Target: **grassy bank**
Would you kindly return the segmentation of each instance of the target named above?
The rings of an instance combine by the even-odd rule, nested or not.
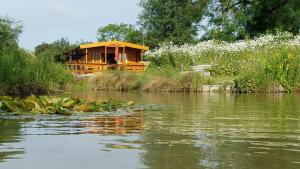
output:
[[[217,83],[215,78],[210,78],[204,77],[200,74],[191,72],[187,73],[180,73],[180,71],[175,69],[171,67],[157,68],[159,67],[151,67],[146,71],[142,73],[127,72],[121,71],[115,71],[99,73],[94,76],[90,77],[86,80],[81,80],[77,81],[77,85],[73,86],[71,90],[74,89],[79,89],[78,86],[84,86],[85,89],[108,90],[123,91],[137,91],[135,90],[144,91],[157,91],[180,92],[188,92],[201,91],[202,85],[207,84],[213,84]],[[230,81],[227,79],[217,79],[220,83],[222,80],[222,84],[226,84]]]
[[[24,96],[34,94],[43,94],[60,90],[64,86],[67,81],[71,79],[71,75],[67,73],[63,65],[54,62],[51,58],[43,57],[37,57],[30,53],[20,48],[16,47],[3,48],[0,52],[0,95],[19,95]]]
[[[300,36],[293,36],[287,33],[281,33],[275,36],[267,35],[251,40],[239,41],[234,43],[230,43],[214,41],[209,41],[201,42],[195,45],[186,45],[178,46],[170,44],[163,44],[160,48],[153,51],[147,55],[147,59],[151,61],[154,67],[161,67],[170,66],[174,69],[179,70],[184,70],[189,71],[193,65],[208,64],[212,65],[211,71],[212,77],[214,83],[223,83],[218,79],[224,79],[233,80],[234,86],[236,92],[290,92],[299,90],[300,78]]]

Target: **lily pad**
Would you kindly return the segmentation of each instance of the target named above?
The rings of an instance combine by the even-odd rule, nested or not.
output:
[[[7,96],[0,96],[0,111],[6,113],[4,112],[8,112],[18,114],[30,113],[37,114],[35,113],[41,114],[39,113],[46,114],[54,114],[69,115],[75,112],[98,112],[122,110],[127,111],[130,109],[133,110],[137,108],[135,103],[132,101],[127,102],[123,102],[117,101],[110,99],[106,102],[100,102],[90,101],[83,99],[76,99],[65,97],[59,98],[61,97],[55,97],[41,96],[37,97],[33,95],[24,99],[20,98],[14,98]],[[139,105],[138,109],[145,109],[145,107],[140,107]]]
[[[130,101],[126,104],[129,106],[134,105],[134,101]]]
[[[74,106],[76,102],[72,100],[69,100],[63,103],[62,104],[63,107],[66,108],[70,108]]]
[[[29,100],[25,99],[27,100],[23,100],[25,101],[23,102],[25,106],[25,109],[28,111],[40,111],[41,109],[38,103],[34,101]]]
[[[110,144],[106,145],[107,148],[116,149],[136,149],[136,148],[130,145],[120,144]]]
[[[0,96],[0,100],[6,101],[10,101],[14,99],[13,98],[9,96]]]
[[[75,111],[84,112],[92,112],[93,108],[93,106],[88,104],[83,104],[81,105],[75,106],[74,109]]]
[[[5,110],[9,112],[17,112],[18,110],[16,106],[13,101],[3,101],[2,104],[2,106],[1,106],[3,110]]]

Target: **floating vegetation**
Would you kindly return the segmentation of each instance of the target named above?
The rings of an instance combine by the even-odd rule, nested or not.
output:
[[[135,149],[140,149],[131,145],[121,144],[109,144],[105,146],[107,147],[105,148],[114,149],[128,149],[126,150]]]
[[[116,101],[111,99],[107,101],[103,102],[90,101],[82,99],[77,99],[65,97],[55,97],[41,96],[37,97],[33,95],[25,98],[13,98],[9,96],[0,96],[0,113],[11,113],[15,115],[28,113],[35,114],[53,114],[70,115],[76,112],[98,112],[113,111],[119,109],[134,108],[135,103],[133,101],[125,102]]]

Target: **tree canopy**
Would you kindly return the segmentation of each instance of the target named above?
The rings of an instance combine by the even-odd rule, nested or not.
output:
[[[157,46],[159,43],[171,41],[176,44],[189,43],[193,43],[196,39],[197,34],[198,30],[198,24],[201,20],[208,0],[140,0],[140,6],[142,7],[142,11],[139,17],[139,23],[146,34],[146,41],[148,45],[153,46]]]
[[[121,23],[122,24],[109,24],[103,27],[100,27],[97,32],[98,37],[98,41],[110,41],[114,40],[125,41],[133,43],[142,43],[142,33],[139,32],[133,25],[129,24],[125,24]]]
[[[71,44],[67,38],[61,38],[51,43],[41,43],[41,44],[36,46],[34,54],[39,57],[47,57],[50,59],[52,59],[57,62],[64,62],[66,59],[64,53],[69,50],[71,50],[79,46],[75,44]]]
[[[232,41],[256,36],[260,34],[270,33],[274,33],[278,31],[287,31],[295,34],[299,33],[300,27],[300,1],[296,0],[211,0],[207,8],[207,16],[208,20],[207,30],[205,34],[204,39],[219,39],[221,40]]]
[[[0,50],[4,48],[4,47],[8,47],[13,45],[17,46],[18,42],[18,39],[21,32],[22,34],[22,25],[20,22],[7,17],[0,17]]]

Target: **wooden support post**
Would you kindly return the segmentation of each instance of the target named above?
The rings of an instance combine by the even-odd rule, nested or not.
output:
[[[93,52],[91,53],[92,59],[93,64],[95,61],[95,57],[94,59],[95,55],[95,52]]]
[[[75,63],[75,74],[77,74],[78,73],[77,68],[77,63]]]
[[[87,59],[88,56],[88,49],[86,49],[85,54],[86,52],[85,59],[86,64],[87,62],[88,57]]]
[[[127,59],[125,58],[124,58],[126,54],[125,53],[125,45],[123,48],[122,59],[122,63],[124,63],[124,59]]]
[[[107,46],[105,46],[105,64],[107,64]]]
[[[141,61],[143,61],[143,58],[144,52],[145,51],[141,50]]]

